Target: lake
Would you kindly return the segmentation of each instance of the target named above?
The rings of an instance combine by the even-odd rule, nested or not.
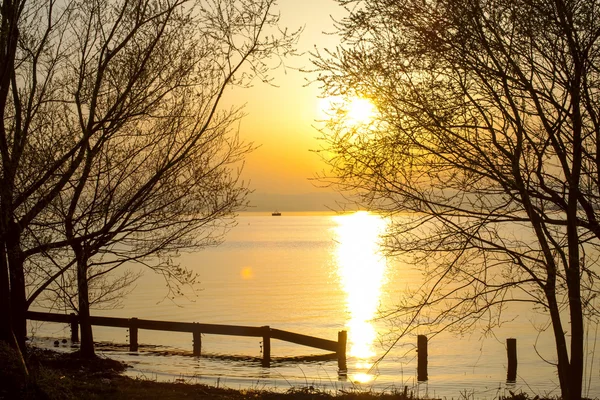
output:
[[[417,384],[416,336],[404,338],[382,360],[376,363],[387,349],[379,340],[390,328],[385,321],[375,320],[379,309],[392,307],[406,288],[420,283],[421,272],[380,255],[377,237],[385,228],[385,221],[376,216],[364,213],[342,215],[287,213],[275,218],[269,214],[245,213],[238,218],[238,225],[228,233],[225,243],[218,247],[179,256],[179,262],[199,273],[201,281],[198,290],[170,300],[162,277],[147,271],[138,281],[133,291],[125,297],[119,309],[93,311],[96,315],[221,324],[264,326],[335,340],[339,330],[348,330],[348,376],[338,377],[336,360],[318,361],[293,361],[277,358],[305,356],[327,352],[276,340],[271,341],[272,368],[260,367],[261,339],[210,335],[202,335],[202,358],[180,354],[192,350],[192,335],[139,330],[140,352],[135,356],[124,351],[102,350],[110,357],[125,361],[134,367],[127,374],[161,380],[181,380],[229,387],[286,390],[292,387],[312,386],[328,390],[358,388],[376,390],[402,389],[407,385],[421,396],[456,398],[467,395],[478,398],[496,398],[509,390],[548,395],[559,395],[558,380],[551,362],[556,359],[553,340],[549,332],[540,333],[535,328],[547,323],[547,318],[524,307],[507,310],[509,320],[485,339],[479,331],[458,337],[446,332],[429,339],[429,381]],[[587,337],[586,379],[583,396],[600,398],[600,359],[593,359],[597,336],[597,325],[589,325]],[[60,324],[30,322],[30,329],[37,344],[49,343],[48,338],[70,337],[68,327]],[[506,338],[517,337],[518,359],[517,383],[506,384]],[[128,343],[127,329],[94,327],[95,339],[103,342]]]

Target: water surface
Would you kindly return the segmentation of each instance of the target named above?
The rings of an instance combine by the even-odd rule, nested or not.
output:
[[[480,331],[459,337],[448,334],[437,335],[429,342],[429,382],[416,383],[415,336],[404,338],[381,362],[375,363],[387,349],[379,340],[390,327],[383,321],[374,320],[378,309],[391,307],[407,287],[417,285],[422,277],[419,271],[382,256],[379,250],[378,236],[385,228],[386,222],[378,217],[364,213],[340,216],[284,213],[281,217],[259,214],[243,214],[223,245],[192,254],[181,254],[179,262],[200,274],[201,283],[195,292],[170,300],[162,277],[148,272],[137,282],[136,287],[123,301],[123,307],[115,310],[96,310],[96,315],[221,324],[264,326],[335,340],[339,330],[348,330],[348,376],[338,376],[337,361],[290,361],[280,358],[327,353],[323,351],[276,340],[271,342],[272,369],[260,368],[262,339],[208,335],[202,336],[202,358],[191,357],[192,344],[191,334],[148,331],[140,330],[139,337],[142,351],[136,356],[123,351],[105,351],[110,357],[122,359],[134,366],[128,373],[153,379],[182,380],[239,388],[261,388],[286,390],[293,386],[313,386],[333,390],[355,386],[376,390],[402,389],[406,385],[424,395],[450,398],[468,394],[481,398],[494,398],[510,389],[545,395],[559,395],[558,381],[551,363],[555,358],[552,338],[548,332],[541,333],[533,327],[543,326],[548,319],[524,307],[507,310],[507,323],[494,331],[495,336],[483,339]],[[594,360],[592,354],[598,331],[594,324],[588,332],[586,393],[591,397],[600,397],[600,360]],[[518,378],[515,384],[506,384],[506,355],[505,340],[508,336],[518,338]],[[126,329],[94,327],[96,340],[105,342],[128,343],[128,333]],[[35,338],[69,336],[67,327],[59,324],[31,323]],[[158,356],[155,352],[165,352],[170,355]]]

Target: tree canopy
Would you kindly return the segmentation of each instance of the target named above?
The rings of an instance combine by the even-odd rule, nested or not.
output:
[[[313,56],[325,96],[365,97],[375,105],[377,112],[369,124],[348,124],[343,105],[324,127],[321,154],[329,167],[319,179],[358,196],[358,201],[368,208],[394,216],[395,223],[386,240],[390,253],[403,255],[424,270],[426,282],[418,295],[413,293],[388,316],[402,323],[404,335],[417,326],[429,326],[433,329],[469,329],[482,322],[487,329],[502,321],[502,311],[513,302],[529,302],[548,315],[555,338],[558,373],[563,399],[581,399],[584,355],[584,325],[587,317],[598,316],[594,300],[598,292],[598,269],[600,170],[600,73],[599,68],[600,2],[571,0],[425,0],[376,1],[339,0],[349,13],[336,25],[343,44],[333,51],[320,50]]]
[[[270,70],[291,52],[298,33],[278,29],[279,16],[273,11],[274,0],[73,0],[66,1],[3,0],[0,45],[0,111],[0,291],[3,306],[0,321],[2,339],[17,343],[24,350],[26,310],[41,293],[54,293],[78,311],[82,333],[81,354],[93,356],[93,340],[89,322],[90,304],[121,288],[135,276],[125,274],[126,280],[109,280],[112,270],[131,261],[144,264],[177,283],[193,280],[195,275],[172,260],[178,251],[197,249],[220,242],[237,211],[244,209],[249,188],[238,178],[244,157],[254,146],[240,141],[235,128],[242,115],[242,108],[225,108],[222,101],[228,87],[250,85],[255,78],[268,82]]]

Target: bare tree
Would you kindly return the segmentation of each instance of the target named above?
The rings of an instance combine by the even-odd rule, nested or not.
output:
[[[470,329],[483,322],[487,330],[502,322],[502,310],[514,302],[530,303],[548,316],[555,339],[560,386],[563,399],[580,399],[582,391],[585,317],[597,314],[593,302],[598,292],[598,277],[600,144],[599,69],[600,2],[594,1],[535,0],[339,1],[349,13],[337,26],[343,42],[337,50],[314,55],[324,95],[365,96],[376,105],[377,114],[369,125],[346,125],[343,107],[324,129],[323,156],[331,169],[320,178],[358,195],[363,205],[397,217],[387,239],[391,253],[406,256],[425,271],[425,282],[418,295],[413,293],[388,317],[400,323],[404,335],[420,324],[434,329]]]
[[[7,114],[10,114],[10,92],[13,75],[18,38],[18,21],[22,12],[20,1],[10,1],[3,1],[0,9],[1,13],[0,34],[0,111],[1,115],[0,122],[0,150],[3,164],[8,157],[10,142],[6,140],[11,128],[11,124],[6,122]],[[9,267],[9,260],[15,256],[6,245],[0,247],[0,301],[2,305],[0,309],[0,331],[1,339],[10,344],[20,354],[20,347],[13,328],[13,309],[11,291],[11,281],[18,280]],[[12,189],[9,185],[14,185],[14,174],[11,168],[7,169],[3,168],[0,189],[0,233],[3,243],[7,242],[12,226],[12,222],[7,211],[12,206]],[[20,359],[25,370],[25,364],[21,354]],[[19,281],[13,284],[18,285]]]
[[[1,236],[7,253],[14,328],[18,338],[24,338],[24,312],[38,294],[74,265],[77,272],[78,307],[82,324],[82,353],[93,356],[93,343],[89,321],[89,282],[106,277],[108,272],[127,261],[145,262],[155,256],[154,268],[169,276],[189,277],[188,272],[169,261],[169,254],[180,249],[193,249],[218,242],[227,222],[245,203],[247,189],[238,180],[237,165],[251,146],[240,142],[231,127],[242,116],[239,109],[224,110],[220,105],[227,87],[249,84],[256,77],[267,81],[271,58],[278,58],[289,52],[297,35],[277,30],[278,16],[271,10],[275,0],[190,0],[82,1],[64,2],[21,1],[22,14],[17,17],[19,45],[10,88],[14,94],[4,109],[13,113],[5,118],[7,143],[22,143],[18,156],[13,150],[3,161],[3,171],[15,171],[12,186],[3,186],[0,195],[8,204],[2,210],[8,228],[17,229]],[[36,285],[26,297],[25,280],[30,276]],[[51,262],[38,262],[42,256]],[[53,267],[40,271],[37,266]]]
[[[62,167],[67,174],[78,161],[77,148],[69,152],[61,153],[64,148],[65,135],[60,132],[53,136],[47,135],[53,124],[51,116],[58,103],[51,103],[47,99],[59,99],[55,96],[57,85],[52,85],[48,77],[57,58],[52,50],[45,52],[43,42],[49,40],[51,28],[64,14],[49,18],[46,24],[37,24],[45,6],[41,3],[27,8],[24,1],[7,1],[2,3],[2,23],[1,42],[3,55],[1,60],[3,79],[0,104],[2,111],[2,126],[0,134],[1,179],[0,186],[0,262],[3,271],[2,276],[9,275],[9,280],[2,279],[3,307],[2,332],[13,331],[21,348],[24,349],[25,326],[24,314],[26,290],[21,245],[23,227],[28,225],[50,199],[60,190],[66,179],[57,178],[57,171]],[[26,24],[20,22],[27,19]]]

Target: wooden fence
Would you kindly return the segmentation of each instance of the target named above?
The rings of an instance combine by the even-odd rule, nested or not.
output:
[[[272,328],[265,326],[260,327],[210,324],[183,322],[162,321],[133,318],[126,318],[91,316],[90,321],[93,326],[101,326],[125,328],[129,328],[129,349],[133,352],[138,351],[138,329],[193,333],[193,356],[201,356],[201,334],[207,334],[254,337],[261,337],[263,342],[262,351],[262,367],[270,367],[271,353],[271,339],[276,339],[315,348],[334,352],[337,356],[339,372],[343,374],[347,371],[346,358],[347,331],[338,331],[338,340],[334,341]],[[33,320],[71,324],[71,339],[74,343],[79,341],[79,323],[78,316],[74,314],[62,314],[28,311],[26,319]]]

